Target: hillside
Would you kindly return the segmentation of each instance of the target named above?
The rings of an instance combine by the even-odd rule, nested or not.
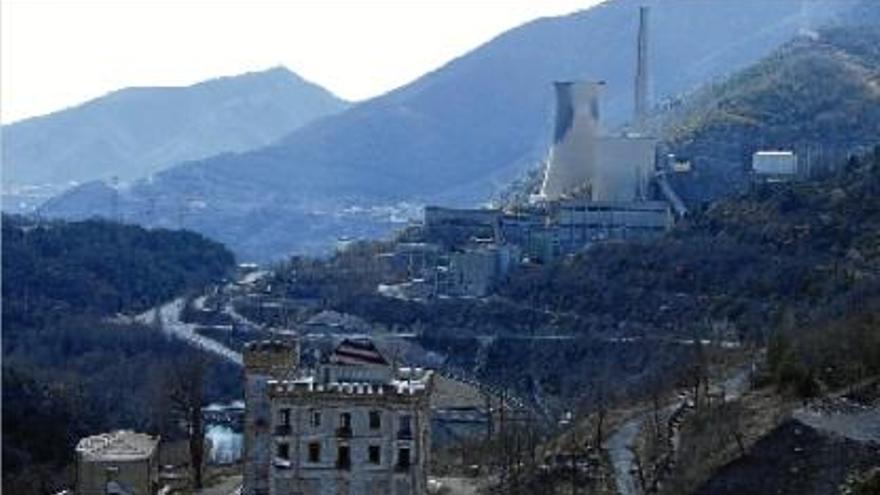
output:
[[[200,354],[185,344],[146,326],[110,320],[120,312],[132,314],[227,276],[235,260],[223,246],[190,232],[148,231],[138,227],[95,221],[76,223],[51,222],[40,225],[15,217],[3,216],[2,290],[3,492],[23,495],[53,493],[71,484],[69,477],[74,445],[81,437],[117,428],[172,432],[158,422],[163,379],[176,363],[196,361]],[[229,400],[240,395],[237,369],[216,358],[204,357],[210,371],[204,387],[207,400]]]
[[[786,345],[802,349],[804,362],[788,363],[794,381],[809,369],[831,382],[850,379],[857,362],[876,368],[876,353],[880,345],[870,334],[860,333],[861,325],[835,324],[840,319],[861,315],[880,300],[880,148],[862,161],[854,160],[834,177],[800,183],[763,186],[745,194],[719,202],[678,225],[669,236],[653,241],[602,244],[549,267],[519,271],[501,291],[512,300],[531,301],[560,312],[571,312],[595,323],[593,331],[634,334],[719,337],[766,343],[781,331]],[[850,364],[824,367],[815,353],[818,348],[826,355],[847,356]],[[865,339],[853,348],[851,339]]]
[[[652,83],[655,102],[689,91],[760,59],[792,37],[802,26],[822,24],[854,4],[849,1],[814,1],[803,7],[800,1],[677,2],[630,0],[611,0],[596,7],[567,16],[537,20],[510,31],[404,87],[294,132],[272,146],[241,154],[230,154],[180,165],[126,190],[123,200],[126,217],[148,225],[174,225],[177,213],[185,208],[189,226],[227,244],[244,258],[273,259],[292,252],[323,251],[339,236],[373,236],[387,232],[413,211],[412,206],[432,202],[460,205],[478,203],[532,165],[545,153],[552,119],[552,81],[563,79],[601,79],[609,82],[603,102],[604,119],[610,128],[624,123],[630,114],[638,5],[653,5],[651,24]],[[97,209],[82,208],[92,201],[81,191],[75,191],[47,205],[49,214],[107,214],[109,206]],[[198,198],[199,208],[188,208],[190,198]]]
[[[695,170],[691,176],[673,178],[674,184],[684,198],[693,202],[704,201],[742,187],[747,179],[746,172],[752,153],[759,149],[795,149],[801,158],[804,171],[814,174],[845,158],[847,153],[871,148],[880,139],[880,20],[872,26],[823,29],[793,41],[762,61],[726,81],[703,90],[659,118],[664,119],[661,133],[667,137],[671,151],[690,158]]]
[[[215,79],[184,87],[138,87],[122,89],[68,109],[3,126],[3,147],[2,152],[4,196],[11,194],[17,197],[4,199],[6,211],[17,211],[16,200],[24,200],[32,209],[36,198],[28,199],[27,194],[39,194],[69,187],[69,183],[101,179],[109,182],[114,176],[123,181],[140,179],[183,161],[203,158],[223,152],[242,151],[269,144],[284,135],[316,119],[345,109],[349,105],[322,88],[303,79],[286,69],[279,67],[265,71]],[[36,191],[25,186],[41,186]]]
[[[3,216],[3,324],[15,323],[20,318],[44,318],[54,314],[69,313],[111,314],[124,309],[131,312],[142,311],[188,289],[197,288],[222,279],[234,265],[234,257],[224,246],[191,232],[155,230],[149,231],[136,226],[120,225],[102,221],[89,221],[72,223],[56,222],[37,224],[17,217]]]

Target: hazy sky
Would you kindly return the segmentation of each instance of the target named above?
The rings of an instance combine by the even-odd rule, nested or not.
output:
[[[600,0],[310,0],[3,0],[0,9],[0,120],[5,123],[57,110],[126,86],[163,85],[185,85],[204,79],[283,65],[345,98],[357,100],[371,97],[402,85],[481,44],[505,30],[539,17],[565,14],[596,4]]]

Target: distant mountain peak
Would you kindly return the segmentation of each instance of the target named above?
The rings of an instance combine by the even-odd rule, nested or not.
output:
[[[132,180],[149,175],[181,162],[203,158],[226,152],[237,152],[267,145],[313,120],[344,110],[349,104],[318,85],[307,81],[283,66],[275,66],[268,69],[212,79],[185,86],[165,87],[129,87],[60,111],[2,126],[4,143],[2,151],[3,185],[31,185],[62,184],[118,177],[123,180]]]

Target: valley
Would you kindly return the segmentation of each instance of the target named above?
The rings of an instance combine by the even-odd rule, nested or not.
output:
[[[608,0],[569,15],[536,19],[503,33],[404,86],[361,102],[347,102],[282,66],[175,88],[129,88],[41,117],[4,125],[2,247],[3,491],[20,495],[271,495],[337,493],[521,495],[773,494],[868,495],[880,491],[880,5],[870,0],[737,0]]]

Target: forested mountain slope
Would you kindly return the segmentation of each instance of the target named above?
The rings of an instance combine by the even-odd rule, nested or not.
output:
[[[695,202],[709,200],[741,187],[745,184],[752,153],[761,149],[792,149],[799,154],[803,173],[816,173],[844,159],[848,153],[868,149],[880,141],[880,17],[874,25],[823,29],[803,36],[785,46],[764,60],[722,83],[705,88],[661,116],[660,134],[665,136],[672,152],[690,159],[695,169],[691,175],[673,178],[673,183],[685,199]]]
[[[599,325],[594,329],[602,332],[631,328],[643,332],[685,337],[697,335],[712,336],[721,328],[730,336],[764,343],[778,329],[800,329],[801,340],[806,343],[806,328],[821,328],[827,322],[854,315],[880,301],[880,147],[864,159],[854,159],[830,177],[796,183],[761,185],[746,193],[716,203],[706,209],[698,210],[663,239],[640,242],[612,242],[596,245],[577,256],[546,267],[524,270],[513,276],[502,292],[513,300],[532,301],[558,311],[573,312],[600,322],[614,322],[612,327]],[[880,343],[862,346],[866,363],[873,359],[869,354],[880,349]]]
[[[76,223],[51,222],[39,224],[20,218],[3,216],[2,372],[3,392],[3,492],[23,495],[53,493],[70,484],[68,465],[73,460],[75,443],[82,437],[120,427],[157,432],[163,430],[158,407],[162,403],[164,378],[175,363],[192,362],[200,355],[188,345],[165,336],[156,329],[112,320],[120,312],[131,314],[223,278],[233,269],[234,258],[223,246],[190,232],[148,231],[138,227],[95,221]],[[212,357],[205,357],[208,369],[205,393],[209,399],[232,399],[240,392],[237,369]]]

